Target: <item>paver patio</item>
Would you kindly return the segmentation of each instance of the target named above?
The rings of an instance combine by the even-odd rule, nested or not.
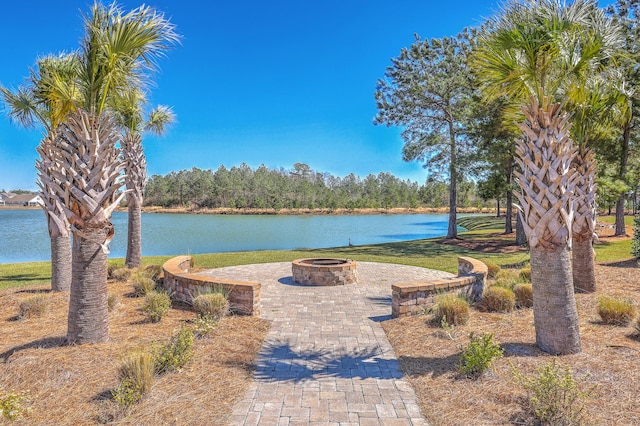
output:
[[[272,327],[259,353],[253,382],[243,399],[234,407],[230,424],[234,426],[251,425],[426,425],[413,390],[403,376],[397,359],[379,323],[391,317],[391,285],[395,283],[417,281],[453,276],[449,273],[416,267],[358,261],[359,284],[329,287],[304,286],[294,283],[291,276],[291,262],[276,263],[238,266],[200,272],[204,275],[261,283],[262,317],[272,321]]]

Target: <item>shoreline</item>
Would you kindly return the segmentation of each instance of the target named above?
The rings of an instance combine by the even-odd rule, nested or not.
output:
[[[308,209],[255,209],[245,208],[241,209],[223,208],[189,208],[183,207],[167,208],[155,206],[148,206],[141,208],[144,213],[190,214],[231,215],[343,215],[371,215],[418,214],[448,214],[448,208],[430,208],[426,207],[414,208],[392,208],[386,209],[382,208],[330,209],[326,208]],[[459,208],[456,213],[467,214],[496,214],[495,208]],[[126,211],[126,208],[118,208],[119,211]]]

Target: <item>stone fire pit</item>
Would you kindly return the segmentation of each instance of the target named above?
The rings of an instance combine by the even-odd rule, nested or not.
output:
[[[343,285],[357,283],[357,275],[356,262],[352,260],[332,258],[310,258],[306,259],[300,259],[292,261],[292,270],[293,280],[298,284],[322,286],[330,286]]]

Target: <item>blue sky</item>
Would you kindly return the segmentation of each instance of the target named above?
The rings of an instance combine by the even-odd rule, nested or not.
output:
[[[163,138],[146,136],[145,145],[150,175],[195,167],[214,170],[222,164],[229,167],[245,162],[253,168],[263,164],[271,168],[291,168],[295,162],[308,163],[313,169],[343,176],[351,172],[363,177],[370,173],[390,172],[401,178],[424,182],[426,174],[419,163],[403,163],[401,153],[403,144],[399,129],[372,125],[376,110],[373,95],[376,83],[401,48],[412,44],[414,32],[425,38],[455,35],[467,26],[478,26],[498,9],[499,1],[449,0],[395,0],[391,1],[339,0],[204,1],[152,0],[146,3],[166,13],[184,39],[163,61],[150,98],[152,103],[170,105],[177,116],[177,122]],[[81,12],[89,11],[90,0],[67,0],[58,2],[39,0],[28,2],[11,1],[3,5],[4,20],[0,28],[0,85],[16,88],[28,74],[28,70],[40,55],[76,49],[82,34]],[[36,189],[34,162],[42,129],[27,130],[14,127],[6,117],[0,117],[0,189]],[[119,2],[127,10],[142,3],[127,0]]]

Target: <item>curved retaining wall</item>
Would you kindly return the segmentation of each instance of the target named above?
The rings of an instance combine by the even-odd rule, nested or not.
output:
[[[179,256],[168,260],[163,264],[164,278],[164,286],[166,290],[170,291],[173,297],[179,300],[187,302],[191,302],[193,294],[205,287],[210,287],[221,286],[230,291],[229,296],[230,307],[232,312],[245,315],[260,316],[260,290],[261,284],[256,282],[246,282],[215,278],[189,273],[193,265],[193,260],[191,256]]]
[[[449,278],[421,282],[403,283],[392,285],[392,316],[396,318],[422,314],[428,308],[434,305],[436,296],[446,293],[455,293],[464,292],[471,301],[476,302],[481,301],[488,271],[485,264],[475,259],[467,257],[458,257],[458,276]]]

